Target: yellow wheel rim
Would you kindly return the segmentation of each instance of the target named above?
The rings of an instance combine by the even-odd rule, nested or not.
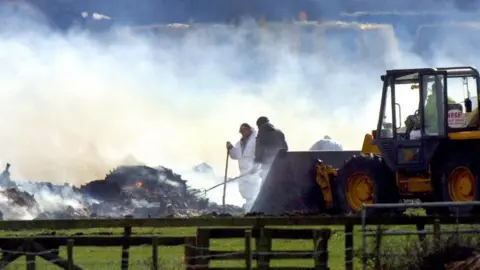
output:
[[[374,192],[374,182],[366,175],[362,173],[355,173],[348,178],[347,183],[346,193],[345,195],[350,206],[354,211],[360,211],[362,204],[373,204]]]
[[[475,182],[475,178],[470,169],[462,166],[463,167],[458,167],[449,175],[448,180],[448,188],[451,201],[456,202],[466,202],[473,201],[475,196],[475,188],[476,184]]]

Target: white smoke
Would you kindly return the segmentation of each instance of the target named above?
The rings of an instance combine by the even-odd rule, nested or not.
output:
[[[343,143],[345,149],[359,149],[364,135],[377,125],[381,83],[379,76],[385,67],[373,67],[364,62],[353,62],[335,56],[347,54],[341,47],[327,59],[292,52],[286,41],[292,39],[287,32],[277,40],[269,36],[258,52],[248,48],[245,34],[258,28],[250,22],[231,32],[222,32],[232,42],[221,45],[205,41],[200,32],[193,32],[182,42],[112,31],[102,39],[96,39],[87,32],[75,30],[65,35],[26,23],[26,18],[17,18],[7,22],[0,35],[0,124],[3,128],[0,134],[0,159],[15,164],[11,176],[16,179],[39,179],[56,183],[68,182],[76,185],[102,178],[125,157],[133,154],[139,160],[153,166],[161,164],[183,174],[191,186],[207,188],[222,181],[226,154],[225,141],[236,141],[239,124],[246,122],[253,124],[258,116],[265,115],[284,132],[291,150],[305,150],[326,133]],[[43,208],[48,209],[67,204],[73,207],[84,199],[69,195],[54,197],[49,191],[35,190],[34,194],[38,197]],[[214,166],[215,177],[185,171],[201,161]],[[401,56],[395,67],[425,66],[421,60],[401,51]],[[231,184],[227,191],[227,203],[241,203],[235,184]],[[208,194],[215,201],[221,201],[222,187]],[[230,163],[229,177],[239,173],[235,163]]]

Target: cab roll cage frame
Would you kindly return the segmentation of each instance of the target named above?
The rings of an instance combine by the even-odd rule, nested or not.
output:
[[[397,105],[395,102],[395,84],[411,84],[420,83],[420,100],[424,100],[423,93],[424,82],[423,75],[433,75],[441,73],[445,75],[442,83],[447,91],[444,91],[444,101],[448,100],[448,93],[447,79],[452,78],[473,77],[475,81],[477,96],[477,100],[480,96],[480,75],[478,70],[472,66],[458,66],[456,67],[422,68],[414,69],[405,69],[387,70],[385,75],[381,75],[381,79],[383,82],[382,98],[377,127],[376,131],[374,133],[374,138],[382,129],[383,119],[387,100],[386,95],[391,95],[391,106],[394,111]],[[392,128],[393,136],[397,137],[396,116],[395,112],[392,116]],[[443,112],[448,112],[448,102],[444,102]],[[447,123],[447,113],[443,113],[443,123]],[[424,110],[423,106],[420,106],[420,115],[424,115]],[[422,121],[422,135],[424,132],[424,121]],[[387,87],[391,85],[391,90],[388,94]],[[464,102],[469,101],[471,104],[471,100],[467,97]],[[437,81],[438,77],[434,80]]]

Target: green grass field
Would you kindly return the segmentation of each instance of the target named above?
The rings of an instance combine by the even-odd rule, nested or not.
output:
[[[74,247],[74,256],[75,264],[85,269],[120,269],[121,257],[121,247],[80,247]],[[78,230],[35,231],[31,230],[19,231],[0,231],[0,237],[10,237],[17,238],[28,236],[43,236],[53,233],[57,236],[114,236],[123,234],[123,228],[102,228],[98,229]],[[324,226],[322,227],[281,227],[293,229],[307,228],[314,229],[323,229],[328,228],[332,230],[332,235],[328,243],[329,261],[329,266],[331,270],[344,269],[345,261],[345,241],[344,226]],[[184,246],[175,247],[159,247],[159,263],[160,269],[184,269]],[[386,252],[394,252],[395,255],[389,254],[385,256],[396,256],[408,261],[412,258],[400,254],[405,250],[406,244],[419,241],[417,235],[409,236],[386,236],[382,238],[382,250]],[[132,236],[175,236],[180,237],[195,236],[196,228],[133,228]],[[152,261],[152,245],[143,246],[130,248],[130,269],[151,269]],[[273,250],[313,250],[313,240],[273,240]],[[239,252],[244,251],[244,238],[240,239],[231,239],[211,240],[211,250],[217,250]],[[313,259],[298,259],[296,260],[271,260],[271,266],[313,267]],[[215,267],[245,267],[244,261],[223,261],[219,260],[209,263]],[[354,232],[355,253],[361,252],[362,243],[361,226],[356,226]],[[416,231],[415,226],[382,226],[383,230],[387,229],[391,231]],[[6,269],[25,269],[25,255],[10,264]],[[59,269],[58,267],[37,257],[37,269]],[[457,226],[447,225],[441,226],[442,230],[459,228],[478,229],[478,225],[461,225]],[[369,237],[368,241],[370,250],[374,245],[375,237]],[[354,259],[355,269],[361,269],[361,263],[359,259]],[[66,247],[61,247],[60,256],[66,259]],[[378,227],[372,226],[368,230],[374,230]],[[431,230],[432,225],[425,228]],[[252,239],[251,247],[255,247]],[[432,235],[427,238],[433,239]]]
[[[74,247],[74,254],[75,263],[86,269],[120,269],[121,253],[121,247]],[[345,259],[345,238],[343,226],[329,226],[333,231],[329,244],[329,269],[344,269]],[[159,247],[159,264],[162,269],[184,269],[183,261],[184,249],[182,245],[178,247]],[[195,236],[195,228],[162,228],[158,229],[148,228],[133,228],[133,236]],[[152,249],[150,245],[140,247],[132,247],[130,251],[130,269],[150,269]],[[313,249],[313,240],[273,240],[273,250],[300,250]],[[211,249],[216,250],[221,250],[237,252],[244,250],[244,239],[211,240]],[[88,235],[102,235],[106,234],[121,235],[123,229],[113,229],[105,228],[92,230],[60,230],[55,232],[57,236],[64,235],[68,236],[77,234]],[[271,266],[298,266],[313,267],[313,259],[302,259],[300,260],[272,260]],[[21,237],[29,235],[36,235],[48,233],[48,231],[10,231],[1,233],[1,237]],[[215,261],[209,265],[219,267],[241,267],[245,265],[242,261]],[[20,257],[6,269],[25,269],[25,257]],[[38,257],[37,262],[37,269],[60,269]],[[359,225],[355,229],[354,243],[357,249],[361,248],[362,240]],[[394,236],[384,240],[391,244],[396,243],[401,244],[408,240],[405,236]],[[60,256],[66,259],[66,248],[62,246]],[[360,266],[359,261],[355,261],[355,265]],[[410,229],[414,229],[413,225]]]

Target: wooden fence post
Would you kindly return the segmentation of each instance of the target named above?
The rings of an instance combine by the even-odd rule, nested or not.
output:
[[[383,233],[383,229],[381,225],[378,225],[377,227],[375,240],[375,269],[377,270],[381,269],[381,250]]]
[[[68,239],[67,242],[67,256],[68,266],[68,270],[74,270],[74,261],[73,254],[74,240],[72,239]]]
[[[272,245],[272,240],[270,235],[267,230],[263,227],[258,227],[255,229],[259,230],[259,238],[256,239],[256,243],[257,263],[257,269],[261,270],[265,270],[269,269],[270,259],[269,253],[270,254],[271,253]]]
[[[196,269],[196,258],[197,254],[196,243],[196,238],[192,238],[188,237],[185,241],[184,259],[185,269],[187,270],[191,270]]]
[[[345,269],[348,270],[353,270],[354,250],[354,239],[353,230],[354,226],[352,224],[349,224],[345,225]]]
[[[317,270],[328,270],[328,242],[331,235],[331,231],[329,229],[325,229],[323,230],[314,230],[313,232],[314,250],[314,258],[315,262],[314,265],[315,265],[314,269]]]
[[[425,224],[423,223],[417,223],[416,226],[417,232],[423,231],[425,228]],[[419,239],[422,243],[425,239],[425,235],[423,234],[418,234]]]
[[[152,266],[154,270],[159,270],[158,259],[158,239],[157,237],[153,237],[152,240]]]
[[[434,243],[434,247],[438,247],[439,243],[440,244],[441,237],[441,233],[440,220],[439,219],[435,219],[434,222],[433,227]]]
[[[209,256],[210,240],[210,230],[208,229],[197,229],[196,245],[197,251],[197,256],[199,257],[196,261],[196,269],[208,269],[209,262],[210,260]]]
[[[26,269],[29,270],[35,270],[36,268],[36,257],[34,253],[33,242],[33,240],[29,238],[30,239],[26,239],[24,243],[24,249],[26,253]]]
[[[124,230],[124,239],[122,247],[122,256],[121,269],[124,270],[128,270],[129,266],[129,253],[130,243],[130,239],[132,232],[132,227],[125,227]],[[134,216],[128,215],[124,217],[127,220],[134,218],[132,217]]]
[[[245,259],[246,269],[248,270],[252,270],[252,255],[251,242],[251,238],[252,234],[251,230],[245,230]]]

